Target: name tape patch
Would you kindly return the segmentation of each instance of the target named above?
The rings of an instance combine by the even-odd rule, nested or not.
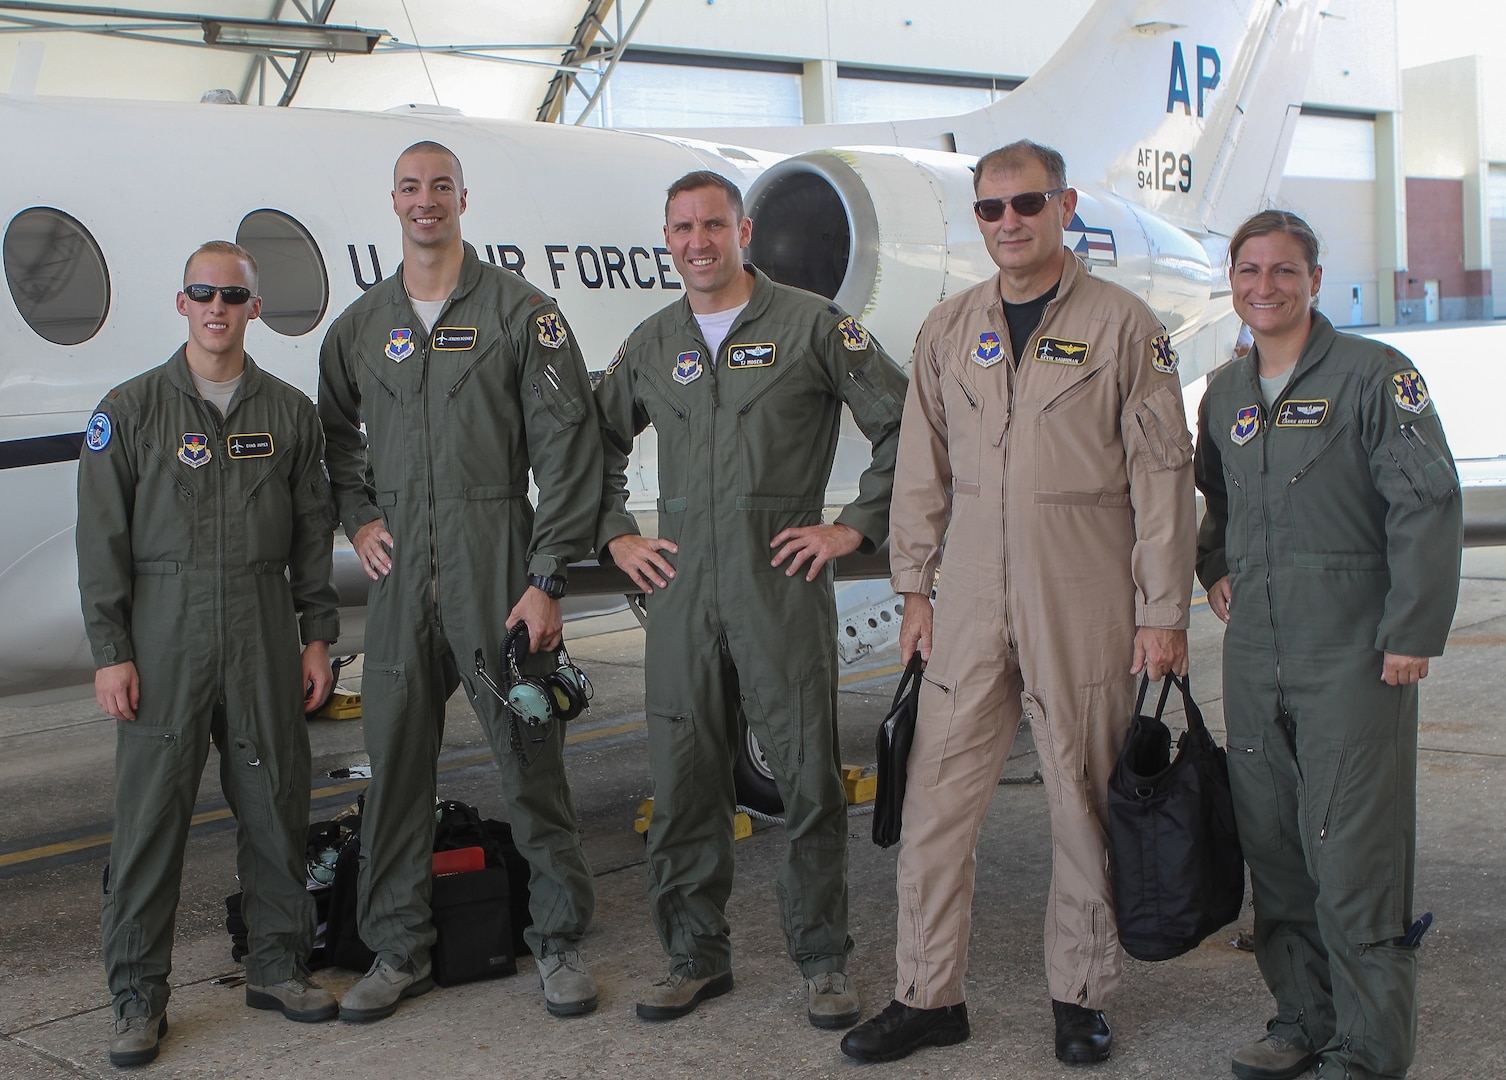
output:
[[[232,459],[269,457],[273,455],[274,447],[271,433],[245,433],[229,435],[226,440],[227,455]]]
[[[477,340],[477,327],[437,327],[433,335],[433,349],[441,351],[462,351],[474,348]]]
[[[775,361],[776,353],[775,343],[757,343],[739,344],[731,346],[728,355],[728,367],[737,369],[772,366]]]
[[[1037,342],[1035,356],[1036,360],[1072,366],[1079,366],[1085,363],[1089,350],[1089,343],[1048,337],[1040,337]]]
[[[1331,403],[1326,399],[1297,400],[1290,399],[1282,402],[1274,423],[1278,427],[1317,427],[1325,422]]]

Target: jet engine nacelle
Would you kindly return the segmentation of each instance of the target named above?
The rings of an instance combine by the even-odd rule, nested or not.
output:
[[[971,208],[974,197],[971,158],[937,151],[875,147],[810,151],[772,165],[750,186],[745,204],[754,223],[750,259],[776,279],[827,296],[859,317],[898,359],[905,358],[913,331],[933,304],[995,273]],[[1064,241],[1095,272],[1144,296],[1175,338],[1183,339],[1202,327],[1216,275],[1205,249],[1186,232],[1113,195],[1080,188],[1078,206]]]

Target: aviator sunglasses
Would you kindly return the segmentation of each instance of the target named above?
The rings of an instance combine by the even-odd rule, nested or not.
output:
[[[973,207],[978,218],[986,222],[997,222],[1003,217],[1006,204],[1013,207],[1018,216],[1025,217],[1032,217],[1040,213],[1051,198],[1068,190],[1065,186],[1047,192],[1035,191],[1019,193],[1007,199],[995,198],[987,198],[974,201]]]
[[[209,303],[218,291],[226,304],[234,306],[242,305],[248,302],[252,295],[250,288],[239,286],[214,286],[206,284],[190,284],[183,287],[183,293],[191,300],[198,303]]]

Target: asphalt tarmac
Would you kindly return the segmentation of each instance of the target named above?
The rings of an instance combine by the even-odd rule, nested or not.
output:
[[[529,959],[516,976],[433,991],[378,1024],[297,1024],[248,1008],[223,925],[225,895],[236,891],[232,828],[210,756],[191,837],[179,914],[168,1031],[157,1063],[131,1071],[142,1077],[372,1078],[441,1077],[1006,1077],[1191,1078],[1228,1076],[1230,1052],[1261,1034],[1271,1004],[1251,954],[1230,944],[1251,927],[1250,910],[1185,957],[1155,965],[1128,960],[1121,994],[1107,1013],[1116,1035],[1110,1062],[1074,1069],[1056,1063],[1040,942],[1050,862],[1047,814],[1028,731],[1022,734],[998,790],[981,834],[968,993],[973,1038],[957,1047],[924,1050],[894,1065],[859,1066],[839,1054],[838,1036],[807,1024],[803,981],[785,954],[773,884],[784,845],[780,826],[761,823],[738,847],[738,880],[730,903],[736,988],[681,1020],[651,1025],[634,1016],[636,993],[666,967],[646,906],[643,841],[632,825],[640,800],[651,793],[643,722],[642,633],[627,613],[568,627],[572,654],[588,669],[598,691],[588,716],[572,725],[566,759],[598,892],[596,923],[582,945],[602,995],[597,1013],[565,1021],[547,1016]],[[1420,1043],[1412,1077],[1422,1080],[1506,1077],[1506,853],[1500,824],[1506,807],[1506,721],[1501,700],[1506,652],[1506,549],[1467,552],[1467,577],[1449,645],[1422,687],[1417,909],[1436,915],[1422,953]],[[113,724],[87,699],[0,709],[0,1078],[119,1076],[106,1059],[111,1014],[99,957],[98,909],[112,815]],[[850,818],[851,970],[871,1016],[892,994],[895,854],[872,845],[867,815]],[[500,783],[469,705],[459,695],[449,706],[439,792],[501,817]],[[842,673],[841,716],[844,761],[871,763],[873,733],[899,678],[893,649],[864,659]],[[329,817],[354,800],[363,782],[326,775],[363,762],[359,720],[313,722],[315,819]],[[1201,602],[1192,619],[1193,688],[1215,733],[1221,736],[1220,625]],[[339,994],[359,973],[329,970],[319,979]],[[341,680],[358,689],[357,668]]]

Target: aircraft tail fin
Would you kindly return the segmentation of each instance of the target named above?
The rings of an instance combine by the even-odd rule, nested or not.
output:
[[[1311,65],[1319,19],[1317,0],[1099,0],[1052,58],[1003,101],[956,121],[956,150],[977,155],[1024,136],[1055,146],[1065,155],[1071,180],[1101,186],[1188,230],[1226,235],[1245,217],[1268,204],[1280,180]]]

